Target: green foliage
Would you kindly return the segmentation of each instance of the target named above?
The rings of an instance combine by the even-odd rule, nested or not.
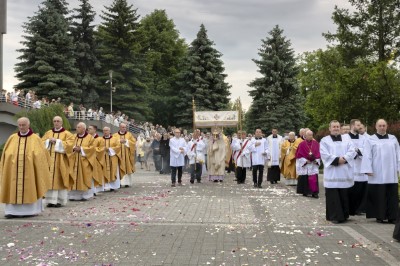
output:
[[[45,132],[52,128],[53,128],[53,120],[54,116],[60,116],[63,120],[63,127],[67,130],[71,129],[69,122],[64,113],[64,109],[63,105],[59,104],[53,104],[39,109],[35,109],[30,111],[24,111],[19,113],[15,115],[16,120],[21,117],[25,117],[29,118],[31,126],[33,132],[37,133],[41,136],[43,136]]]
[[[190,128],[192,124],[192,99],[194,96],[197,110],[215,110],[213,111],[226,110],[228,107],[230,94],[229,90],[231,86],[224,81],[227,75],[222,72],[224,72],[223,61],[221,60],[222,54],[213,47],[214,43],[208,38],[206,29],[202,24],[195,40],[191,43],[187,57],[184,63],[184,68],[179,75],[177,85],[179,98],[177,98],[176,106],[179,111],[176,115],[177,124],[183,127]]]
[[[70,34],[70,21],[65,17],[68,15],[67,4],[66,0],[45,0],[33,17],[29,17],[29,22],[23,25],[26,34],[22,43],[24,48],[18,50],[22,55],[18,58],[21,61],[15,65],[16,76],[21,82],[16,87],[27,90],[34,90],[39,97],[46,96],[50,98],[56,98],[60,97],[65,104],[71,101],[80,102],[81,96],[81,91],[78,87],[76,80],[78,73],[75,63],[73,39]]]
[[[349,0],[355,11],[351,12],[347,9],[340,8],[336,7],[332,17],[333,21],[337,26],[337,32],[324,34],[327,40],[337,44],[337,49],[347,63],[351,64],[355,63],[357,59],[379,62],[394,60],[400,56],[400,43],[398,39],[400,35],[400,6],[398,0]]]
[[[298,83],[296,78],[298,71],[290,41],[283,35],[283,30],[277,25],[273,30],[269,32],[270,36],[263,40],[258,54],[261,58],[253,60],[256,64],[262,77],[256,78],[248,85],[253,88],[249,93],[253,100],[252,104],[249,110],[246,114],[246,122],[248,131],[253,131],[257,128],[261,128],[264,131],[270,131],[273,127],[277,128],[281,131],[290,130],[297,130],[303,125],[304,115],[302,108],[302,98],[298,87]]]
[[[73,17],[72,28],[72,35],[74,40],[75,46],[76,67],[79,69],[79,77],[76,78],[79,80],[79,87],[82,92],[82,102],[86,107],[91,108],[97,107],[99,96],[97,92],[99,90],[100,84],[98,80],[97,74],[100,69],[100,63],[95,53],[96,48],[96,44],[94,36],[94,25],[92,25],[95,17],[95,13],[88,0],[80,0],[81,3],[79,8],[74,9],[75,13]]]
[[[169,18],[164,10],[154,10],[152,13],[144,17],[140,22],[138,30],[138,34],[140,38],[141,53],[146,57],[146,71],[148,75],[146,83],[150,93],[150,97],[148,97],[149,105],[154,114],[163,114],[154,116],[153,124],[171,125],[175,124],[174,117],[174,109],[170,108],[174,103],[175,97],[174,83],[178,72],[181,71],[183,58],[187,55],[187,46],[182,38],[180,38],[179,33],[175,26],[174,22]]]
[[[302,58],[300,65],[300,72],[298,77],[301,85],[301,90],[306,99],[305,108],[306,114],[309,118],[307,126],[318,129],[319,125],[325,124],[334,119],[348,123],[351,119],[356,118],[361,119],[367,125],[380,118],[384,118],[390,121],[395,121],[399,119],[400,97],[400,78],[398,70],[385,62],[371,63],[359,61],[352,66],[347,66],[338,49],[334,48],[330,48],[325,51],[320,50],[310,53],[305,53]]]
[[[113,105],[119,110],[133,118],[142,121],[151,118],[152,114],[148,104],[148,88],[146,82],[146,73],[145,58],[140,52],[140,40],[138,32],[139,25],[137,11],[132,5],[128,5],[127,0],[114,0],[110,7],[106,7],[100,16],[103,21],[99,26],[97,34],[98,48],[97,50],[102,67],[101,74],[101,80],[104,82],[109,79],[109,71],[113,70],[113,84],[116,88],[116,92],[113,95]],[[108,86],[103,86],[99,93],[102,96],[100,102],[105,108],[109,107],[110,89]]]

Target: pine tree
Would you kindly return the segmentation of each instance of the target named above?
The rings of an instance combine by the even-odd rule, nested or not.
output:
[[[223,61],[219,58],[223,55],[213,47],[214,43],[208,38],[206,29],[202,23],[196,39],[191,44],[184,65],[184,70],[180,73],[178,82],[179,94],[179,102],[176,104],[179,111],[176,117],[177,121],[177,125],[189,128],[192,124],[192,96],[196,100],[196,110],[209,110],[218,111],[227,109],[229,104],[230,85],[224,81],[227,76],[224,72]]]
[[[353,13],[348,9],[336,7],[332,16],[333,22],[337,25],[337,29],[336,33],[328,33],[324,34],[327,40],[337,44],[338,50],[349,65],[355,64],[357,59],[361,59],[376,62],[380,62],[394,60],[400,56],[400,43],[398,38],[400,35],[400,5],[398,0],[348,0],[353,7]]]
[[[302,107],[302,98],[298,86],[296,77],[298,71],[290,41],[283,35],[283,30],[277,25],[273,30],[269,32],[270,36],[263,40],[258,54],[261,59],[253,59],[259,69],[258,71],[263,76],[253,80],[249,85],[254,90],[248,91],[253,100],[252,104],[246,115],[247,130],[252,130],[259,128],[269,132],[272,128],[278,128],[281,132],[285,130],[296,130],[301,127],[304,119]]]
[[[116,88],[116,92],[113,95],[113,105],[115,110],[119,110],[128,115],[136,120],[145,120],[151,118],[151,111],[148,105],[148,89],[145,83],[146,79],[145,64],[144,56],[139,53],[140,49],[137,30],[139,25],[138,22],[139,16],[133,6],[128,4],[126,0],[114,0],[110,7],[105,7],[106,11],[103,11],[100,17],[104,20],[99,26],[97,35],[99,59],[102,65],[102,76],[101,78],[104,82],[109,79],[109,70],[113,71],[113,84]],[[100,93],[100,103],[106,107],[109,106],[110,90],[108,86],[104,86]]]
[[[97,92],[99,85],[97,74],[100,69],[100,63],[95,54],[96,44],[94,36],[94,25],[92,25],[95,17],[95,13],[88,0],[80,0],[81,3],[78,9],[74,9],[75,13],[73,17],[72,28],[72,37],[73,35],[75,45],[76,65],[79,70],[79,82],[82,93],[82,103],[89,108],[97,107],[99,96]]]
[[[23,25],[26,34],[22,43],[24,48],[17,50],[22,54],[18,59],[22,61],[15,65],[16,76],[21,82],[16,87],[27,90],[34,90],[39,97],[46,96],[53,98],[61,97],[62,101],[65,103],[72,101],[78,104],[81,100],[81,92],[76,81],[78,71],[75,65],[73,40],[70,34],[70,23],[67,17],[68,13],[67,4],[65,0],[45,0],[33,17],[30,17],[28,22]]]
[[[174,84],[177,74],[181,69],[181,63],[187,52],[187,46],[182,38],[180,38],[179,33],[175,26],[173,20],[168,18],[165,10],[154,10],[153,12],[142,19],[138,30],[140,37],[141,53],[145,55],[148,78],[147,85],[150,90],[149,104],[154,114],[163,114],[154,117],[153,123],[165,125],[170,125],[174,124],[173,118],[174,116],[174,109],[169,107],[173,105],[174,94],[176,94]]]

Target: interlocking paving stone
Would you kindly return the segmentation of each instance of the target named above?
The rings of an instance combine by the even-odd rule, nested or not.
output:
[[[320,199],[306,198],[295,194],[295,187],[288,187],[283,184],[271,185],[264,182],[262,190],[252,188],[250,172],[247,178],[247,185],[238,185],[233,181],[234,175],[227,175],[224,183],[216,183],[203,180],[201,184],[190,184],[188,174],[183,174],[184,186],[171,189],[169,176],[138,170],[134,187],[121,189],[117,192],[99,193],[97,197],[86,202],[69,202],[66,207],[58,209],[46,209],[44,213],[36,217],[10,220],[0,219],[0,265],[7,265],[351,265],[400,265],[400,243],[392,240],[391,236],[394,226],[387,224],[377,224],[373,220],[358,216],[352,217],[349,222],[335,226],[325,220],[325,203],[322,182],[320,186]]]

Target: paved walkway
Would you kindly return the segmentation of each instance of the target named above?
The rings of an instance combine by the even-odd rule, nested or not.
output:
[[[171,189],[169,176],[139,170],[136,176],[136,185],[132,188],[124,188],[115,193],[103,193],[88,202],[70,202],[67,207],[56,209],[47,208],[43,214],[34,218],[6,220],[0,217],[0,265],[400,265],[400,243],[392,240],[393,225],[385,224],[377,224],[374,220],[361,217],[353,217],[347,224],[333,225],[325,220],[325,202],[322,188],[320,199],[306,198],[295,194],[295,187],[288,187],[282,184],[273,185],[265,184],[263,189],[253,189],[249,174],[245,185],[236,185],[233,174],[227,176],[224,183],[212,183],[204,180],[202,184],[190,185],[187,173],[184,177],[184,186]]]

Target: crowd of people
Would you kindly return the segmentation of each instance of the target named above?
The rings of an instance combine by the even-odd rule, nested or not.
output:
[[[400,148],[396,137],[387,133],[387,122],[381,119],[376,122],[376,133],[372,135],[367,134],[364,127],[358,119],[351,120],[350,125],[341,126],[335,119],[329,123],[330,134],[322,138],[320,142],[316,141],[310,128],[301,129],[298,136],[293,132],[286,132],[284,136],[279,135],[277,129],[272,129],[271,134],[266,137],[260,128],[255,130],[254,135],[241,131],[226,137],[220,128],[216,127],[209,132],[202,132],[197,128],[192,134],[175,127],[165,128],[159,125],[153,126],[147,123],[141,133],[137,137],[127,131],[127,123],[118,121],[118,132],[111,134],[110,127],[104,127],[102,138],[97,134],[98,130],[95,125],[87,125],[83,122],[78,123],[75,135],[64,129],[62,118],[56,115],[53,120],[54,127],[41,138],[30,129],[29,119],[23,117],[18,120],[19,131],[11,136],[5,145],[1,161],[1,182],[0,201],[6,204],[5,213],[7,218],[35,215],[43,211],[45,204],[48,208],[65,206],[69,200],[88,200],[98,193],[133,186],[136,161],[142,169],[171,175],[171,187],[183,185],[182,175],[185,170],[190,174],[190,184],[200,183],[205,179],[214,182],[223,182],[227,173],[234,172],[237,185],[246,184],[246,171],[251,171],[253,187],[258,189],[262,189],[264,174],[271,186],[278,183],[283,175],[286,186],[297,186],[296,192],[307,197],[319,198],[319,187],[318,176],[323,165],[323,179],[326,201],[326,219],[334,223],[345,223],[351,215],[364,215],[368,218],[375,218],[378,223],[395,223],[398,213],[398,173],[400,169]],[[400,232],[395,236],[400,239]],[[396,228],[400,231],[400,224]]]

